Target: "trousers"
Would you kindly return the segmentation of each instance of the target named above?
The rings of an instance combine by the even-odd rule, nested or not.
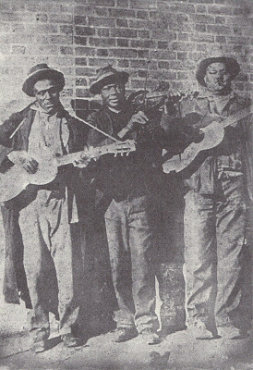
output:
[[[154,245],[154,235],[152,221],[152,207],[146,196],[142,196],[136,198],[119,201],[112,200],[105,214],[105,221],[108,243],[111,267],[112,279],[118,305],[118,309],[113,316],[118,328],[131,328],[135,326],[139,333],[146,329],[156,330],[158,327],[158,319],[155,313],[155,269],[153,261]]]
[[[73,266],[73,255],[72,250],[74,237],[72,231],[73,225],[69,224],[67,203],[65,197],[50,191],[42,189],[38,191],[36,198],[27,206],[20,211],[19,223],[24,245],[24,264],[33,310],[30,319],[30,329],[34,332],[35,336],[40,334],[45,338],[49,336],[50,331],[49,322],[49,311],[50,297],[49,292],[52,286],[56,277],[56,298],[58,289],[58,311],[60,320],[59,325],[60,334],[66,334],[71,332],[73,326],[76,322],[78,317],[79,307],[74,295]]]
[[[214,323],[217,327],[231,323],[238,327],[244,326],[243,301],[243,276],[246,242],[246,204],[244,192],[243,176],[232,177],[223,172],[217,181],[215,195],[201,195],[193,190],[188,191],[185,196],[184,230],[185,248],[184,255],[185,259],[184,272],[186,287],[186,302],[187,326],[198,319],[207,323],[215,319]]]

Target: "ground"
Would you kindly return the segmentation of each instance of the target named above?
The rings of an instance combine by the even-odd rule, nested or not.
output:
[[[26,312],[23,306],[11,305],[2,303],[0,323],[2,333],[0,341],[0,369],[83,369],[112,370],[145,369],[149,370],[172,369],[221,369],[240,370],[253,369],[253,347],[252,343],[253,332],[248,338],[225,341],[221,338],[209,340],[196,340],[185,330],[169,335],[162,340],[161,344],[152,346],[146,344],[138,337],[124,343],[112,343],[113,332],[91,338],[82,347],[66,349],[60,341],[55,324],[51,338],[51,348],[41,354],[36,354],[31,350],[32,342],[27,332],[22,329],[25,323]]]

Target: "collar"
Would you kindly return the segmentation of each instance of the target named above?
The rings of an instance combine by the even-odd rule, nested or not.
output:
[[[123,111],[121,110],[114,109],[110,107],[107,108],[114,113],[119,114],[121,112]]]
[[[57,111],[53,114],[51,114],[51,115],[42,108],[36,100],[31,106],[31,110],[32,109],[43,114],[47,115],[49,117],[54,117],[52,116],[61,117],[67,116],[63,113],[65,113],[65,111],[62,105],[60,103],[58,107],[57,106]]]

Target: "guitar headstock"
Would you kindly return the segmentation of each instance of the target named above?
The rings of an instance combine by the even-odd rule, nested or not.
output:
[[[125,155],[127,156],[132,152],[136,151],[136,144],[134,140],[126,140],[126,141],[110,144],[106,146],[103,148],[104,154],[108,153],[109,154],[114,154],[114,156],[116,156],[121,155],[121,156]]]

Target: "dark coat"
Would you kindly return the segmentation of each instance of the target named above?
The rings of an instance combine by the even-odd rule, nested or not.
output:
[[[24,206],[22,193],[21,195],[5,203],[2,208],[3,221],[4,225],[6,250],[5,252],[4,293],[6,302],[11,303],[19,303],[19,296],[25,300],[27,308],[31,306],[28,292],[23,264],[23,245],[18,223],[18,216],[20,208]],[[0,171],[4,172],[6,168],[10,165],[10,161],[3,155],[8,153],[8,148],[12,150],[28,150],[28,139],[36,111],[29,105],[25,109],[10,116],[0,127],[0,145],[2,145],[2,156],[0,166]],[[71,215],[73,199],[75,195],[78,211],[79,220],[84,222],[92,216],[94,204],[94,193],[89,182],[89,177],[85,170],[80,170],[72,166],[67,166],[63,170],[66,174],[66,183],[68,191],[69,209],[69,220],[71,219]],[[57,116],[66,118],[70,133],[68,145],[70,152],[75,152],[83,150],[86,143],[88,130],[83,123],[72,117],[60,106]],[[12,139],[8,139],[21,122],[23,123]]]

